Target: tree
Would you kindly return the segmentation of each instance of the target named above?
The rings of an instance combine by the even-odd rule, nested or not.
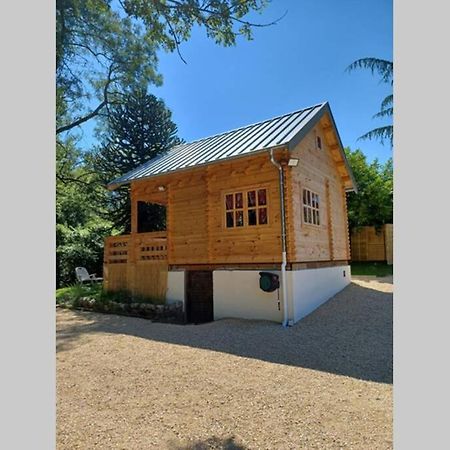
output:
[[[215,0],[207,2],[200,0],[119,0],[115,2],[108,0],[56,0],[56,73],[57,95],[57,134],[68,131],[103,113],[108,103],[114,102],[117,93],[134,86],[146,86],[150,83],[161,84],[161,77],[157,70],[157,52],[163,50],[171,52],[177,50],[181,58],[180,45],[189,39],[193,26],[203,27],[210,38],[220,45],[229,46],[234,45],[239,34],[251,40],[253,27],[270,25],[256,24],[244,19],[250,11],[261,11],[269,0]]]
[[[348,216],[350,229],[362,226],[379,226],[386,223],[392,223],[393,219],[393,170],[392,159],[390,159],[383,165],[376,159],[369,164],[363,152],[358,149],[354,151],[347,147],[345,151],[348,160],[353,172],[358,188],[358,193],[352,192],[348,194]]]
[[[388,84],[393,85],[393,62],[391,61],[375,58],[363,58],[355,61],[347,67],[348,72],[358,69],[367,69],[371,70],[372,74],[377,73],[381,77],[381,81]],[[382,144],[386,138],[389,140],[392,148],[393,142],[393,125],[386,125],[374,129],[364,134],[359,139],[363,140],[368,139],[380,139]],[[373,116],[373,118],[389,118],[393,116],[393,94],[390,94],[382,100],[380,111]]]
[[[181,142],[177,135],[177,128],[171,117],[171,112],[167,108],[162,100],[157,98],[141,89],[136,89],[124,96],[121,103],[110,107],[105,130],[102,137],[103,143],[94,153],[92,159],[93,168],[98,174],[101,183],[105,184],[159,155]],[[131,228],[131,220],[130,213],[131,207],[128,187],[120,187],[108,196],[106,208],[108,212],[108,216],[118,230],[129,233]],[[146,211],[141,211],[141,215],[146,214],[149,218],[147,225],[147,231],[153,231],[165,229],[165,208],[157,205],[147,205]]]
[[[57,287],[75,282],[75,266],[85,266],[91,272],[102,274],[103,250],[104,238],[112,233],[112,223],[102,217],[102,199],[106,195],[105,190],[98,182],[93,172],[85,166],[82,155],[73,138],[57,141],[57,171],[56,190],[56,277]]]

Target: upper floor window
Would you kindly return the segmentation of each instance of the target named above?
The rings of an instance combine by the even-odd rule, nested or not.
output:
[[[319,195],[316,193],[308,189],[303,189],[302,194],[302,201],[303,219],[304,223],[309,224],[316,225],[320,225],[320,212]]]
[[[316,144],[318,149],[322,149],[322,141],[320,136],[317,136],[316,140]]]
[[[225,194],[225,223],[227,228],[262,225],[266,225],[268,222],[268,206],[267,189],[263,188],[230,193]]]

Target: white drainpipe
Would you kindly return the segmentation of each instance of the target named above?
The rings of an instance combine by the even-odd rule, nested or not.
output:
[[[286,249],[286,234],[285,211],[284,188],[284,175],[282,167],[274,158],[273,149],[270,149],[270,160],[273,165],[278,168],[279,174],[280,203],[281,213],[281,233],[282,253],[281,276],[282,295],[283,307],[283,320],[282,324],[284,328],[288,326],[288,308],[287,299],[286,276],[286,266],[287,262]]]

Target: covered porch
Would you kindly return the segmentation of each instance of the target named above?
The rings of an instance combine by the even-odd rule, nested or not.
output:
[[[167,206],[167,188],[159,186],[156,190],[150,189],[131,190],[131,233],[127,234],[107,237],[104,244],[104,255],[103,274],[105,290],[112,292],[127,291],[134,296],[144,297],[164,303],[166,298],[168,269],[168,254],[167,231],[146,231],[148,227],[148,211],[145,206],[154,205]]]

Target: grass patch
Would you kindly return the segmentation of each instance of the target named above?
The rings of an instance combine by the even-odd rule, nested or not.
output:
[[[128,291],[106,292],[102,287],[102,283],[97,283],[93,284],[76,284],[56,290],[56,303],[61,304],[67,304],[67,306],[77,306],[80,300],[81,299],[88,298],[98,304],[111,302],[124,304],[139,303],[162,304],[165,302],[161,300],[138,295],[133,295]]]
[[[367,275],[371,276],[382,277],[386,276],[393,275],[393,265],[389,265],[383,262],[351,262],[351,275]]]
[[[56,290],[56,303],[70,303],[75,301],[83,297],[87,297],[95,299],[99,299],[102,292],[102,286],[100,282],[95,284],[75,284],[67,287],[61,288]]]
[[[144,318],[162,322],[177,323],[185,323],[182,302],[178,302],[171,304],[165,304],[164,299],[156,299],[143,296],[133,295],[128,291],[110,292],[105,292],[100,284],[84,285],[77,284],[56,290],[56,302],[59,307],[71,309],[80,309],[86,311],[117,314]]]

